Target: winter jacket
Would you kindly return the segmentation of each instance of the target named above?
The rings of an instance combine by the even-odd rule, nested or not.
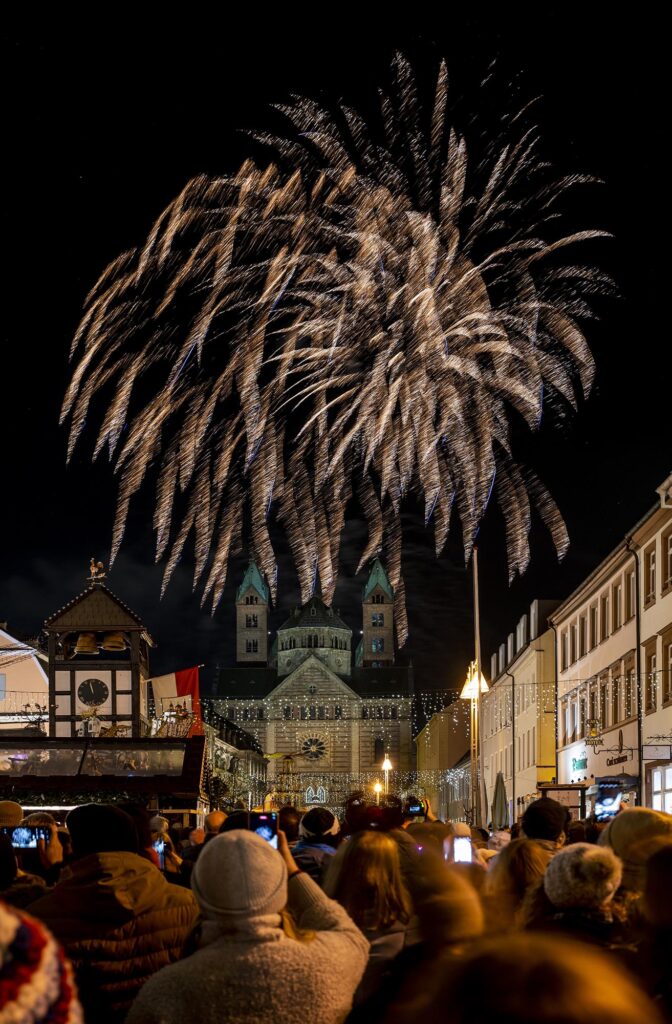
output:
[[[292,854],[299,868],[306,872],[316,883],[321,884],[330,860],[336,851],[333,847],[327,844],[300,840],[292,850]]]
[[[179,958],[184,943],[197,915],[197,907],[192,894],[183,888],[169,884],[150,861],[132,853],[111,852],[89,855],[74,863],[51,892],[31,905],[31,913],[47,925],[64,947],[74,966],[80,995],[88,1023],[111,1024],[122,1021],[137,992],[150,975]]]
[[[375,931],[367,928],[363,933],[370,944],[369,957],[364,975],[355,994],[354,1001],[356,1005],[371,997],[379,988],[392,960],[403,950],[405,942],[407,925],[396,921],[391,927],[383,931]]]
[[[316,933],[299,942],[282,931],[280,915],[248,916],[225,931],[213,921],[206,922],[210,943],[179,963],[163,969],[144,986],[130,1012],[126,1024],[164,1024],[169,1021],[196,1021],[200,1024],[306,1024],[337,1024],[345,1019],[368,958],[368,942],[341,906],[328,898],[304,872],[291,877],[288,883],[288,907],[299,927]]]

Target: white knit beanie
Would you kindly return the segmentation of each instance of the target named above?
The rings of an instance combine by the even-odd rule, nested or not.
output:
[[[611,899],[620,885],[622,872],[621,862],[611,849],[587,843],[575,843],[559,851],[548,864],[544,878],[544,888],[547,896],[556,909],[583,908],[598,908]]]
[[[285,907],[287,899],[287,869],[281,856],[268,842],[252,832],[240,828],[218,836],[205,844],[192,872],[191,887],[205,916],[219,920],[276,914]]]

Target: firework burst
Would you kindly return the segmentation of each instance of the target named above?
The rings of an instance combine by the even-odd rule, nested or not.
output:
[[[289,538],[304,601],[319,584],[327,602],[333,596],[346,505],[354,494],[370,527],[360,566],[381,550],[397,595],[395,613],[399,643],[407,633],[401,558],[401,505],[412,492],[424,499],[426,523],[433,522],[437,555],[447,540],[453,506],[459,515],[467,557],[491,493],[504,513],[510,577],[526,570],[532,506],[538,508],[561,557],[569,541],[560,513],[540,482],[514,462],[510,439],[512,414],[536,430],[544,404],[559,398],[571,404],[592,385],[593,361],[578,321],[591,314],[586,297],[609,288],[608,278],[588,267],[564,263],[563,249],[601,233],[586,231],[564,236],[556,231],[557,202],[567,189],[588,179],[577,175],[554,181],[539,156],[537,132],[521,130],[483,152],[471,167],[465,141],[449,123],[447,70],[439,69],[433,106],[425,117],[409,63],[397,57],[391,90],[381,93],[378,134],[345,105],[332,113],[303,98],[281,109],[291,125],[286,137],[255,136],[274,151],[273,162],[261,169],[248,160],[233,177],[193,179],[158,219],[144,245],[116,259],[93,288],[72,347],[77,362],[62,411],[70,421],[70,454],[99,391],[109,398],[93,453],[108,449],[120,479],[112,558],[121,544],[130,501],[158,463],[154,520],[158,560],[167,554],[164,588],[193,533],[196,584],[203,581],[202,598],[215,608],[223,593],[229,556],[249,542],[275,594],[277,568],[268,523],[275,515]]]

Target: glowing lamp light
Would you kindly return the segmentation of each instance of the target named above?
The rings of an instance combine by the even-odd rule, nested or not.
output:
[[[459,698],[466,700],[473,700],[478,699],[479,695],[489,692],[489,687],[482,673],[477,675],[473,662],[469,670],[466,680]]]
[[[382,786],[380,782],[376,782],[373,787],[373,789],[376,795],[376,803],[379,804],[380,802],[380,795],[382,791]]]
[[[391,771],[393,767],[392,763],[388,755],[386,755],[381,767],[384,772]]]

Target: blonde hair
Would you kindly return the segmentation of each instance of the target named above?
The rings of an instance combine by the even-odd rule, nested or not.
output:
[[[485,901],[489,926],[496,929],[522,925],[526,910],[526,897],[540,885],[551,857],[551,852],[534,840],[526,839],[516,839],[507,845],[495,858],[486,877],[485,890]]]
[[[411,915],[411,905],[409,896],[401,876],[398,848],[394,840],[384,833],[369,831],[355,833],[347,842],[342,844],[330,862],[325,882],[325,892],[340,903],[359,927],[376,930],[389,928],[396,922],[407,923]]]

